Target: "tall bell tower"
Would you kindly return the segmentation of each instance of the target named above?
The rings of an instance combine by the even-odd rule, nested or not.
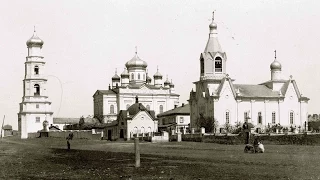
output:
[[[38,37],[35,30],[33,36],[26,42],[28,53],[25,64],[25,75],[23,81],[23,94],[22,101],[20,104],[20,109],[18,115],[18,129],[22,139],[28,138],[28,133],[34,133],[38,131],[43,129],[43,124],[53,124],[53,113],[51,110],[51,103],[48,99],[47,91],[46,87],[47,83],[47,78],[45,74],[45,63],[44,58],[41,53],[44,42]]]

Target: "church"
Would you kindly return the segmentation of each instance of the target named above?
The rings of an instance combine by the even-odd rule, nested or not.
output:
[[[45,73],[45,65],[46,63],[42,54],[42,47],[44,43],[37,35],[35,30],[33,35],[26,43],[28,50],[28,54],[26,58],[25,65],[25,76],[23,82],[23,94],[22,101],[20,105],[18,116],[18,130],[21,135],[22,140],[29,137],[28,133],[35,133],[43,129],[43,124],[53,124],[53,113],[51,110],[51,102],[49,101],[46,87],[47,85],[47,76]]]
[[[274,59],[270,66],[270,74],[271,78],[259,84],[236,84],[234,79],[226,73],[227,59],[226,52],[222,50],[221,46],[218,40],[217,25],[212,17],[212,22],[209,26],[209,37],[204,50],[200,55],[199,61],[200,67],[200,76],[199,81],[195,82],[195,91],[192,89],[189,100],[191,121],[190,125],[192,129],[199,129],[199,119],[201,116],[206,117],[214,117],[218,124],[217,131],[223,131],[225,127],[243,123],[246,121],[253,124],[255,128],[263,130],[267,127],[278,124],[284,127],[299,127],[304,129],[307,122],[307,109],[309,98],[302,95],[298,88],[297,83],[292,77],[286,78],[282,75],[281,71],[282,67],[280,63],[276,58],[276,53]]]
[[[111,79],[112,83],[109,86],[108,90],[97,90],[93,96],[94,116],[103,122],[108,123],[117,120],[117,116],[121,110],[126,110],[135,103],[135,97],[139,96],[139,101],[148,111],[151,110],[155,112],[154,116],[165,111],[172,109],[179,104],[179,96],[181,95],[175,93],[174,84],[167,78],[163,83],[163,77],[159,70],[153,75],[153,84],[151,76],[149,77],[147,69],[148,64],[138,56],[137,52],[136,50],[134,57],[130,60],[126,62],[123,72],[119,76],[116,71],[114,75]]]

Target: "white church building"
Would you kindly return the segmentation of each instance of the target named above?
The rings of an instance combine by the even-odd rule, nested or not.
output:
[[[218,130],[228,124],[233,126],[237,123],[241,124],[246,121],[250,122],[257,128],[263,128],[277,124],[279,124],[284,127],[289,127],[294,126],[304,128],[308,118],[307,109],[309,98],[303,96],[299,90],[296,82],[292,77],[286,78],[281,74],[282,67],[279,61],[275,57],[274,61],[270,64],[271,79],[259,84],[236,84],[234,79],[229,76],[226,71],[227,61],[227,56],[225,51],[223,51],[217,37],[217,25],[213,20],[209,27],[209,38],[203,53],[201,53],[199,61],[200,65],[200,81],[194,82],[196,90],[191,90],[189,101],[190,104],[191,128],[199,129],[198,120],[200,116],[213,117],[217,120],[219,125]]]
[[[21,139],[28,138],[28,133],[34,133],[38,131],[43,129],[43,124],[45,120],[47,124],[53,124],[53,113],[51,110],[51,103],[48,99],[47,91],[46,89],[47,77],[45,73],[45,65],[46,63],[41,53],[44,42],[37,36],[35,30],[33,35],[26,43],[28,50],[28,54],[26,58],[25,65],[25,76],[23,82],[23,94],[22,101],[20,105],[18,116],[18,130],[21,135]]]
[[[157,68],[157,72],[153,76],[153,84],[152,79],[148,76],[147,67],[148,66],[146,62],[139,58],[136,52],[133,58],[127,62],[126,62],[124,70],[119,76],[116,72],[112,79],[112,86],[109,85],[108,90],[98,90],[94,93],[93,97],[94,113],[94,117],[101,119],[106,123],[111,122],[116,120],[120,110],[127,110],[131,105],[135,103],[135,97],[138,96],[139,97],[139,101],[147,110],[151,110],[155,112],[155,118],[157,114],[158,114],[174,108],[175,106],[179,104],[179,96],[181,95],[175,93],[174,84],[167,79],[163,83],[163,77]]]

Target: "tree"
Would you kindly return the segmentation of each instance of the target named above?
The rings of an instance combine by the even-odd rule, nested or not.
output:
[[[85,123],[85,118],[82,116],[81,115],[79,122],[79,126],[82,127]]]
[[[206,117],[202,115],[204,114],[200,114],[200,116],[197,121],[197,126],[199,127],[203,127],[205,128],[205,132],[206,132],[210,133],[214,131],[217,125],[217,121],[213,118],[215,117]]]

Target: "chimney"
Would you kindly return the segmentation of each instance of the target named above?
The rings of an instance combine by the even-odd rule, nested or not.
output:
[[[182,103],[182,107],[184,107],[184,103]]]
[[[109,83],[109,85],[109,91],[111,88]]]
[[[136,96],[135,99],[136,99],[135,103],[139,103],[138,98],[138,96]]]
[[[177,105],[174,105],[174,109],[177,108]]]

